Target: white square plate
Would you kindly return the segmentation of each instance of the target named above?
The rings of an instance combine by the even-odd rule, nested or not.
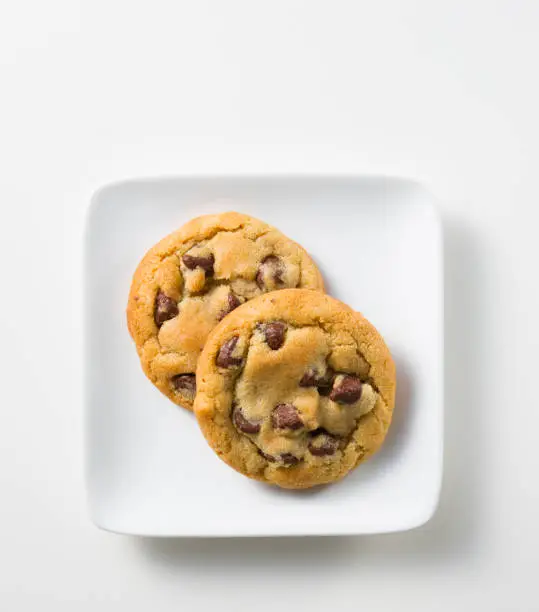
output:
[[[244,536],[360,534],[405,530],[421,525],[431,517],[437,505],[442,475],[443,368],[442,257],[441,226],[429,192],[413,182],[384,178],[309,178],[305,177],[233,178],[204,177],[129,181],[104,187],[94,196],[87,221],[85,248],[85,334],[86,478],[92,519],[99,527],[116,532],[156,536]],[[304,246],[313,256],[325,276],[328,292],[359,310],[380,329],[394,355],[398,372],[397,399],[393,423],[381,451],[338,484],[302,492],[280,490],[248,479],[229,468],[210,449],[199,432],[193,415],[162,396],[145,378],[126,327],[125,309],[132,273],[149,246],[194,216],[233,209],[262,218]]]

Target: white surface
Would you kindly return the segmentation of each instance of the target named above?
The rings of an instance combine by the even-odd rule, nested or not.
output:
[[[169,179],[127,182],[103,188],[94,197],[86,232],[85,299],[85,355],[87,484],[92,517],[96,524],[111,531],[139,535],[172,536],[330,535],[387,532],[414,528],[430,519],[438,502],[442,467],[443,372],[441,227],[431,195],[415,183],[386,179],[217,178]],[[195,216],[235,209],[267,221],[304,246],[320,266],[330,293],[364,314],[384,335],[396,360],[398,376],[395,418],[381,452],[337,485],[314,491],[288,492],[254,482],[233,471],[215,456],[201,435],[192,414],[180,410],[150,384],[144,375],[126,327],[125,306],[132,275],[141,257],[155,242]]]
[[[238,610],[253,605],[259,611],[308,607],[309,612],[345,605],[380,611],[537,611],[539,475],[537,387],[538,312],[539,92],[537,82],[539,4],[533,0],[432,0],[220,2],[65,0],[2,2],[0,8],[0,223],[2,378],[0,445],[0,609],[9,611]],[[83,220],[90,196],[99,185],[122,177],[197,172],[321,171],[374,172],[418,178],[442,199],[446,270],[446,364],[444,477],[439,511],[425,527],[402,534],[351,538],[172,542],[132,539],[99,532],[87,518],[82,475],[81,247]]]

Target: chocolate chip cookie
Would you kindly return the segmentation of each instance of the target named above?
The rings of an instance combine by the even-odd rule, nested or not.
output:
[[[317,291],[302,289],[288,289],[263,295],[237,308],[211,332],[198,363],[197,378],[198,391],[194,411],[202,431],[211,447],[226,463],[249,477],[286,488],[305,488],[338,480],[376,451],[382,443],[391,421],[395,394],[395,369],[391,354],[377,330],[361,315],[337,300]]]
[[[140,263],[133,278],[127,309],[128,328],[135,342],[144,372],[153,383],[175,403],[191,409],[196,392],[195,373],[198,359],[208,335],[215,325],[229,313],[245,302],[266,292],[287,288],[298,287],[323,290],[322,278],[315,264],[303,248],[266,223],[243,214],[230,212],[198,217],[163,239],[149,251]]]

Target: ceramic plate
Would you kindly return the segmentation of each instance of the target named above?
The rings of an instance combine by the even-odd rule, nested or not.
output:
[[[442,470],[443,380],[442,243],[440,221],[430,193],[418,184],[403,180],[369,177],[337,178],[279,177],[202,177],[127,181],[102,188],[93,198],[87,220],[85,247],[85,430],[86,478],[91,516],[97,526],[115,532],[153,536],[261,536],[361,534],[406,530],[423,524],[432,516],[438,501]],[[299,492],[280,490],[245,478],[219,460],[200,435],[194,415],[168,401],[144,376],[126,326],[125,308],[132,274],[147,248],[194,216],[230,210],[244,212],[268,222],[305,247],[314,258],[325,276],[328,292],[363,313],[380,330],[395,357],[397,368],[397,399],[393,422],[382,450],[340,482],[330,486]]]

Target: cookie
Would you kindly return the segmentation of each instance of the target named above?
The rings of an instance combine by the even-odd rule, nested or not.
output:
[[[323,282],[317,267],[304,249],[268,224],[246,215],[229,212],[195,218],[151,248],[140,263],[133,277],[127,308],[128,329],[135,342],[143,369],[149,379],[166,395],[177,404],[191,409],[196,392],[195,374],[197,362],[209,333],[222,318],[243,303],[266,292],[293,287],[300,287],[323,290]]]
[[[209,336],[198,365],[197,376],[198,391],[194,411],[205,438],[221,459],[246,476],[286,488],[304,488],[335,481],[343,477],[378,449],[384,440],[391,421],[395,395],[395,368],[391,355],[380,334],[363,316],[337,300],[322,293],[303,289],[289,289],[263,295],[239,307],[218,325]]]

